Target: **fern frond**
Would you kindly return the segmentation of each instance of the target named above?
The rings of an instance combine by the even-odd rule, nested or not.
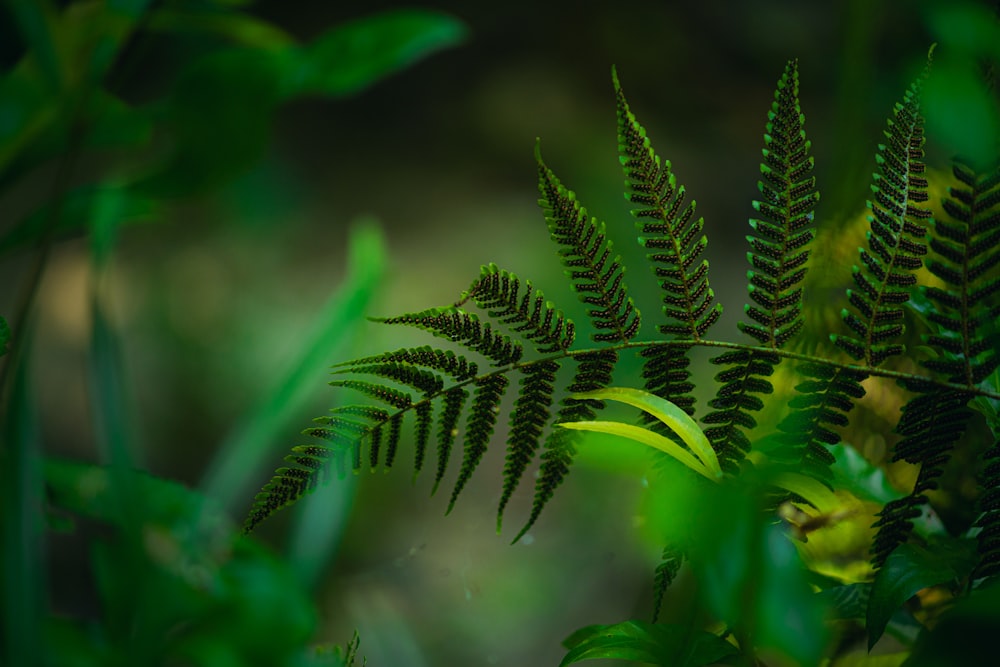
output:
[[[543,430],[551,415],[550,410],[558,366],[555,362],[543,362],[521,370],[523,377],[521,381],[522,388],[510,418],[510,430],[507,442],[507,455],[503,473],[504,483],[497,514],[497,533],[501,530],[503,514],[509,501],[520,482],[527,467],[535,456]]]
[[[292,503],[316,486],[318,478],[327,476],[330,463],[346,470],[348,456],[353,470],[359,471],[366,454],[369,467],[388,469],[394,464],[408,412],[413,415],[412,433],[415,441],[414,474],[422,470],[436,421],[437,468],[432,493],[436,492],[446,473],[459,432],[459,423],[465,418],[462,462],[448,505],[449,513],[479,464],[493,434],[511,373],[522,372],[528,380],[521,385],[511,421],[510,451],[504,478],[504,504],[509,500],[540,441],[549,416],[559,362],[552,359],[521,361],[526,343],[540,354],[567,354],[574,337],[575,325],[526,282],[527,289],[523,294],[519,278],[490,264],[462,297],[462,303],[471,301],[486,311],[485,320],[456,306],[430,309],[375,321],[413,326],[457,344],[490,360],[499,370],[479,375],[477,364],[462,354],[426,346],[400,349],[336,365],[334,374],[351,376],[329,382],[333,386],[351,389],[387,407],[357,404],[336,408],[303,433],[326,441],[329,446],[310,446],[295,453],[258,495],[244,528],[248,531],[273,512]],[[497,331],[498,326],[510,327],[513,337]],[[473,399],[468,405],[471,384]]]
[[[533,290],[531,282],[526,280],[524,295],[520,291],[520,279],[515,275],[499,268],[494,263],[482,267],[480,276],[454,306],[459,307],[471,299],[497,321],[514,326],[513,330],[534,343],[538,352],[544,354],[568,350],[572,345],[575,334],[575,324],[547,301],[540,290]]]
[[[437,445],[438,464],[432,491],[432,495],[436,492],[446,471],[452,449],[459,433],[457,427],[463,411],[469,393],[461,387],[455,387],[446,391],[443,398],[443,404],[439,418],[438,438]]]
[[[797,61],[788,62],[778,83],[765,131],[765,146],[760,169],[764,180],[757,182],[762,199],[753,201],[753,208],[762,216],[749,222],[756,235],[746,236],[751,248],[747,255],[752,268],[748,273],[749,295],[756,305],[745,305],[745,314],[757,324],[741,322],[739,328],[764,346],[780,348],[801,328],[802,291],[800,286],[806,272],[805,265],[810,254],[809,245],[816,234],[811,227],[819,197],[813,172],[814,160],[809,154],[811,146],[804,129],[805,118],[799,104]]]
[[[529,519],[512,542],[517,542],[536,522],[543,509],[565,477],[576,453],[576,434],[568,429],[556,428],[550,431],[546,439]],[[573,358],[577,365],[575,376],[568,388],[569,393],[582,393],[605,388],[611,383],[613,370],[618,360],[618,352],[613,349],[576,354]],[[568,397],[562,400],[560,408],[555,419],[555,423],[593,420],[597,410],[604,407],[603,401]]]
[[[458,497],[485,453],[490,439],[493,433],[499,411],[499,404],[507,387],[508,381],[506,375],[489,375],[475,381],[476,388],[472,408],[467,422],[463,458],[459,474],[449,502],[446,514],[451,512]]]
[[[906,91],[903,101],[898,103],[884,133],[886,144],[880,144],[876,158],[878,169],[871,186],[873,197],[868,203],[870,230],[867,235],[868,248],[860,251],[862,266],[853,268],[853,278],[857,288],[848,290],[848,299],[852,308],[842,310],[842,319],[855,335],[834,335],[833,342],[853,358],[873,367],[904,350],[904,346],[891,342],[902,334],[903,305],[909,298],[909,289],[917,282],[914,272],[922,266],[922,257],[928,251],[924,240],[931,213],[921,205],[928,197],[923,158],[923,119],[920,114],[920,93],[927,70]]]
[[[773,393],[773,386],[766,378],[772,374],[779,360],[777,356],[753,351],[737,350],[710,359],[713,364],[730,366],[716,374],[715,379],[722,384],[716,396],[708,404],[714,410],[703,417],[702,422],[711,426],[704,431],[717,455],[723,472],[736,473],[740,462],[751,449],[751,443],[745,431],[750,431],[758,424],[751,413],[762,410],[764,403],[757,395]]]
[[[495,366],[504,366],[517,362],[523,356],[523,348],[520,343],[503,334],[493,331],[489,323],[482,323],[476,315],[454,307],[436,308],[389,318],[370,318],[374,321],[389,324],[401,324],[415,327],[429,332],[436,336],[461,344],[470,350],[481,354],[492,360]]]
[[[690,364],[689,347],[674,345],[653,345],[642,350],[641,356],[646,359],[642,372],[646,390],[660,397],[671,401],[688,414],[693,416],[695,399],[691,392],[694,390],[694,384],[690,380],[691,373],[687,370]],[[659,421],[647,416],[645,420],[656,431],[662,434],[669,430]]]
[[[798,469],[805,474],[827,483],[832,479],[831,465],[836,461],[828,447],[841,443],[841,437],[836,429],[848,426],[848,415],[857,401],[866,393],[861,383],[867,378],[866,374],[841,368],[833,368],[821,364],[807,363],[799,366],[799,372],[805,379],[795,387],[797,395],[789,401],[790,412],[779,422],[774,440],[778,446],[771,454],[772,459]]]
[[[640,315],[627,291],[623,281],[624,269],[619,256],[613,255],[613,243],[606,237],[604,224],[591,217],[576,199],[576,194],[565,188],[555,174],[542,160],[540,144],[536,144],[535,152],[539,175],[540,205],[544,212],[552,240],[560,246],[560,256],[575,290],[583,302],[593,307],[587,311],[595,331],[591,336],[595,342],[628,341],[634,337],[640,326]]]
[[[412,388],[426,395],[438,393],[444,387],[444,382],[441,377],[429,371],[410,364],[395,362],[385,362],[383,363],[354,365],[348,369],[335,372],[373,375],[387,379]]]
[[[979,516],[974,525],[981,530],[977,536],[979,561],[972,574],[973,579],[993,577],[1000,573],[1000,439],[996,439],[992,445],[982,456],[984,467],[981,478],[982,494],[978,501]]]
[[[721,314],[721,304],[714,303],[714,293],[708,283],[708,260],[702,259],[708,240],[703,233],[704,219],[695,215],[696,204],[692,199],[688,204],[684,186],[678,184],[669,161],[662,161],[652,148],[649,137],[631,109],[618,79],[617,73],[613,68],[612,75],[616,98],[617,131],[619,160],[623,169],[626,199],[637,207],[631,210],[640,234],[639,241],[648,251],[647,258],[662,290],[663,313],[667,321],[657,327],[660,332],[679,338],[701,339]],[[689,348],[673,346],[654,346],[641,352],[646,361],[642,372],[646,390],[677,405],[689,414],[694,415],[693,385],[689,380]],[[674,437],[670,431],[655,419],[644,415],[644,421],[655,431],[668,437]]]
[[[695,201],[685,204],[686,195],[685,188],[677,183],[669,161],[664,161],[654,152],[645,129],[637,120],[630,108],[618,80],[617,73],[612,70],[617,104],[619,158],[625,174],[626,198],[638,207],[631,211],[641,232],[640,243],[651,252],[647,256],[663,290],[663,310],[668,322],[658,327],[661,332],[685,338],[700,339],[721,314],[721,304],[714,303],[714,293],[708,284],[708,260],[700,259],[707,245],[707,237],[703,234],[704,218],[695,217]],[[676,397],[662,396],[675,402]]]
[[[929,270],[942,280],[945,286],[925,289],[924,294],[933,308],[924,308],[933,331],[923,338],[939,353],[937,358],[920,362],[927,368],[947,375],[950,381],[964,383],[971,389],[994,371],[1000,363],[993,341],[989,341],[987,325],[992,325],[995,317],[990,297],[1000,288],[1000,278],[988,273],[1000,260],[1000,169],[980,175],[964,164],[956,163],[953,170],[957,180],[967,187],[952,188],[944,202],[946,218],[932,223],[935,234],[930,243]],[[906,387],[919,394],[904,407],[896,432],[905,437],[894,448],[893,460],[904,460],[921,466],[911,495],[885,507],[878,525],[880,529],[872,549],[874,566],[880,567],[891,552],[908,537],[912,529],[912,517],[927,500],[924,492],[935,488],[954,446],[961,439],[972,412],[966,408],[973,394],[960,391],[931,388],[922,384],[910,383]],[[991,532],[983,530],[980,542],[983,557],[992,553]],[[992,523],[994,519],[983,514],[984,523]],[[984,505],[991,506],[991,500],[987,497]]]
[[[927,70],[904,93],[903,101],[895,105],[893,117],[887,121],[886,143],[880,145],[876,160],[878,173],[873,174],[873,199],[868,202],[870,230],[867,235],[869,248],[860,250],[861,267],[854,266],[852,275],[857,288],[846,291],[850,307],[842,310],[842,319],[855,335],[833,335],[830,340],[854,358],[873,368],[904,349],[891,341],[903,333],[902,304],[907,301],[926,247],[922,242],[930,213],[919,205],[927,200],[927,182],[923,175],[923,120],[920,115],[919,95]],[[808,363],[799,369],[805,380],[795,387],[799,395],[790,401],[791,411],[777,426],[775,458],[827,483],[833,477],[829,467],[835,460],[828,447],[841,443],[841,437],[835,429],[847,427],[849,413],[856,401],[866,394],[861,383],[869,376],[863,372]]]
[[[329,385],[335,387],[342,387],[352,389],[399,409],[409,408],[413,402],[410,394],[388,386],[359,380],[330,381]]]
[[[926,491],[937,488],[937,480],[942,474],[954,445],[963,435],[972,412],[965,408],[971,395],[951,390],[931,390],[920,394],[903,406],[901,418],[894,432],[904,436],[895,446],[892,461],[904,460],[921,466],[911,495],[890,502],[883,508],[875,525],[879,529],[871,549],[873,567],[880,568],[893,550],[908,539],[913,527],[913,520],[922,514],[922,506],[927,503]]]
[[[748,292],[754,304],[747,304],[743,311],[752,322],[741,321],[738,328],[763,346],[780,349],[801,329],[802,283],[814,233],[811,226],[819,196],[812,173],[813,165],[799,102],[797,62],[788,62],[778,82],[765,130],[765,145],[760,169],[764,179],[757,184],[763,199],[752,203],[761,217],[749,221],[756,235],[746,236],[751,248],[747,255],[750,264]],[[752,414],[765,405],[758,395],[772,394],[773,387],[769,380],[780,360],[777,356],[759,352],[733,351],[712,358],[710,363],[726,367],[714,377],[722,385],[709,405],[714,410],[703,418],[703,423],[713,425],[705,431],[726,471],[734,473],[751,446],[747,433],[758,424]]]
[[[1000,167],[984,173],[979,173],[957,161],[953,167],[954,176],[966,187],[951,188],[942,206],[948,218],[934,221],[927,268],[945,283],[945,287],[928,287],[924,294],[936,307],[927,317],[937,330],[925,339],[929,345],[944,352],[941,358],[922,362],[925,367],[947,375],[951,381],[975,386],[994,371],[1000,363],[995,343],[988,341],[984,328],[996,319],[991,309],[1000,290],[1000,273],[996,270],[1000,262]]]
[[[457,380],[468,380],[478,375],[478,368],[475,363],[449,350],[441,350],[426,346],[414,348],[407,348],[354,360],[335,365],[334,368],[350,367],[379,363],[399,363],[425,367],[445,373]]]
[[[656,567],[654,579],[654,605],[651,623],[655,623],[658,618],[666,591],[675,579],[683,563],[685,553],[667,545],[663,550],[660,563]]]

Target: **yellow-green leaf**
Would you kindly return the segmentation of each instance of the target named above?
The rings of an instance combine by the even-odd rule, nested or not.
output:
[[[610,434],[627,438],[660,450],[671,456],[696,472],[715,482],[720,476],[713,475],[701,462],[685,449],[670,439],[642,427],[613,421],[578,421],[558,424],[564,428]]]
[[[692,418],[674,403],[646,391],[630,388],[610,387],[595,391],[573,394],[573,398],[584,399],[609,400],[627,404],[640,409],[649,414],[677,433],[703,465],[704,469],[710,472],[709,478],[721,477],[722,473],[716,453],[702,430]]]
[[[835,511],[842,504],[833,492],[815,479],[798,473],[779,473],[774,476],[773,483],[779,487],[792,492],[807,501],[823,513],[829,513]]]

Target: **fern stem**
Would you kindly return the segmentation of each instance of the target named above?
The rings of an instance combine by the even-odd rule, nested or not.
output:
[[[406,413],[445,394],[449,390],[463,387],[493,376],[507,374],[514,370],[527,368],[541,363],[593,354],[601,352],[645,349],[655,347],[676,347],[680,348],[701,347],[736,350],[767,354],[791,360],[816,364],[840,370],[860,373],[887,379],[921,383],[929,387],[964,391],[973,397],[980,396],[1000,401],[1000,392],[989,391],[981,387],[945,381],[927,376],[856,364],[837,362],[825,358],[763,346],[753,346],[740,343],[702,339],[696,341],[688,339],[669,341],[635,341],[621,342],[608,346],[568,350],[536,359],[508,364],[474,377],[458,381],[442,391],[427,395],[421,400],[393,412],[391,416]]]

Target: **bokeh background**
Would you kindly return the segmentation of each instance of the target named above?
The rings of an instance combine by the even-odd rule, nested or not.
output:
[[[108,272],[110,318],[121,340],[130,435],[140,467],[195,488],[235,467],[239,481],[223,502],[237,522],[304,426],[346,397],[325,385],[330,364],[430,340],[413,332],[366,322],[355,323],[314,356],[254,457],[242,457],[229,445],[254,439],[244,428],[274,403],[347,275],[350,230],[363,230],[367,244],[385,244],[385,263],[365,312],[385,316],[451,303],[490,261],[533,281],[570,314],[580,312],[557,263],[538,204],[533,148],[539,136],[547,162],[608,229],[630,269],[626,279],[650,321],[658,309],[655,282],[642,265],[617,163],[611,68],[614,64],[634,111],[705,216],[713,287],[726,309],[715,337],[732,340],[745,297],[745,232],[757,183],[762,135],[776,80],[789,57],[799,59],[802,100],[822,194],[819,216],[820,243],[853,251],[862,237],[842,238],[861,213],[885,116],[924,64],[930,43],[961,44],[962,32],[941,20],[950,3],[901,0],[818,2],[633,1],[629,3],[427,2],[405,5],[438,10],[461,20],[467,31],[460,44],[438,52],[352,96],[294,100],[275,111],[265,152],[217,188],[164,203],[155,221],[121,229]],[[494,528],[504,451],[496,444],[451,516],[443,517],[448,493],[430,498],[428,473],[412,483],[406,448],[396,470],[348,479],[316,494],[306,508],[283,512],[257,530],[261,541],[305,564],[322,619],[317,640],[341,640],[358,627],[370,665],[553,665],[563,655],[558,641],[582,625],[648,617],[657,547],[642,537],[641,478],[633,467],[586,456],[524,542],[508,544],[530,505],[530,483],[515,496],[502,536]],[[78,460],[96,460],[100,452],[86,370],[90,332],[91,253],[86,238],[70,235],[54,245],[38,295],[32,363],[46,452]],[[206,46],[197,39],[139,33],[110,75],[109,86],[134,105],[155,98],[176,83],[181,64]],[[395,2],[260,1],[245,9],[306,43],[336,24],[404,6]],[[51,568],[63,605],[87,608],[86,564],[71,554],[55,554]],[[44,190],[52,172],[42,167],[0,201],[7,230]],[[11,313],[31,257],[9,252],[0,268],[0,312]],[[812,270],[840,291],[846,272],[842,254],[819,252]],[[955,146],[931,142],[928,159],[942,167]],[[315,526],[315,541],[288,538],[296,521]],[[823,291],[810,304],[822,309]]]

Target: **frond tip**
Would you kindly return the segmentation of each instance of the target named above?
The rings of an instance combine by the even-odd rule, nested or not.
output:
[[[539,141],[535,150],[539,176],[540,204],[544,212],[552,240],[559,246],[563,264],[576,292],[582,301],[592,307],[587,312],[596,331],[591,337],[598,342],[626,342],[635,336],[640,326],[640,315],[627,291],[623,281],[624,269],[619,256],[613,255],[613,244],[606,236],[604,223],[592,218],[576,199],[575,193],[565,188],[555,174],[543,161]]]
[[[714,302],[714,293],[708,284],[708,261],[701,258],[707,246],[707,238],[703,233],[704,219],[695,216],[695,201],[686,204],[685,186],[678,184],[669,161],[662,161],[654,151],[645,129],[632,113],[618,80],[617,73],[612,71],[617,103],[619,157],[625,177],[626,198],[637,207],[631,211],[641,233],[640,242],[650,252],[647,257],[662,289],[663,311],[668,323],[658,326],[661,332],[698,340],[721,315],[721,305]]]
[[[834,335],[833,342],[855,359],[873,367],[879,366],[886,358],[902,353],[905,347],[892,341],[902,334],[903,305],[909,298],[909,289],[917,282],[914,272],[922,266],[922,257],[928,252],[924,237],[932,212],[921,205],[928,200],[928,183],[925,177],[923,119],[920,113],[920,95],[923,81],[927,74],[926,69],[896,105],[884,133],[886,144],[880,144],[876,160],[878,168],[871,186],[873,198],[868,202],[870,229],[867,235],[868,248],[860,251],[861,266],[855,266],[852,275],[857,288],[846,292],[851,308],[842,310],[842,318],[853,335]]]

